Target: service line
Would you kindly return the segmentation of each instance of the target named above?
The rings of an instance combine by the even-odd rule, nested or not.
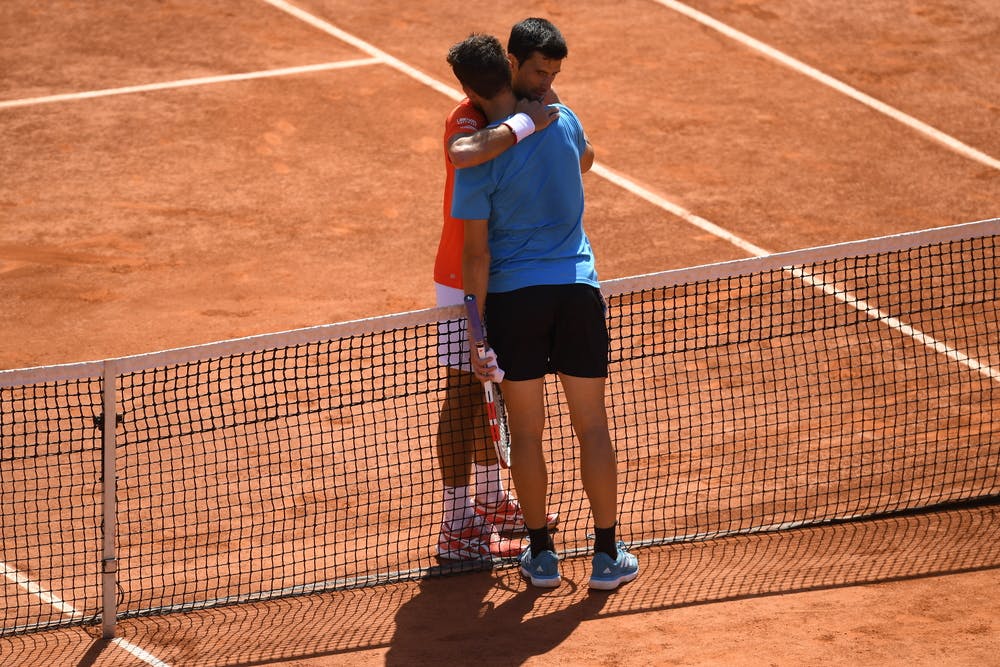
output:
[[[381,60],[374,58],[366,58],[260,71],[177,80],[173,81],[55,95],[0,101],[0,109],[11,108],[59,102],[77,101],[102,97],[137,93],[211,84],[258,79],[340,69],[344,69],[376,64],[381,64]]]

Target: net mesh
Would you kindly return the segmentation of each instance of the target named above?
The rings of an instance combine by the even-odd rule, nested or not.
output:
[[[997,493],[1000,444],[995,424],[999,380],[968,358],[964,364],[956,350],[998,369],[1000,338],[996,307],[996,240],[991,238],[815,264],[623,295],[611,303],[617,330],[642,334],[617,339],[617,439],[628,447],[624,505],[637,538],[653,542],[763,529],[902,510]],[[660,511],[650,516],[645,509],[650,498]]]
[[[856,518],[1000,495],[1000,330],[996,223],[988,220],[987,230],[895,250],[854,250],[848,255],[754,268],[738,261],[699,272],[648,277],[606,286],[612,345],[608,404],[619,463],[619,535],[634,545],[652,545]],[[368,323],[360,332],[261,337],[263,343],[122,360],[116,365],[115,480],[117,614],[126,617],[360,586],[509,564],[439,561],[434,553],[442,514],[442,481],[435,444],[439,428],[456,428],[438,417],[448,378],[438,362],[439,318],[460,322],[458,308]],[[31,371],[0,377],[0,452],[4,635],[61,624],[94,622],[100,613],[102,484],[101,377],[92,364],[83,379],[30,381]],[[566,557],[592,551],[589,507],[577,471],[577,450],[558,382],[550,377],[546,385],[550,510],[560,512],[557,546]]]
[[[89,623],[100,613],[100,574],[102,555],[102,505],[100,501],[102,460],[101,431],[94,417],[101,412],[101,382],[98,377],[0,388],[0,576],[3,589],[4,633],[26,631],[70,622]]]

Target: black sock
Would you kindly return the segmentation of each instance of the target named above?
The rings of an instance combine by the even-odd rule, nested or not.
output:
[[[595,552],[602,552],[607,554],[615,561],[618,555],[616,541],[616,524],[614,524],[608,528],[597,528],[595,525],[595,534],[596,538],[595,545]]]
[[[554,551],[554,546],[551,538],[549,534],[547,525],[537,529],[528,529],[528,533],[532,558],[537,557],[542,551],[549,550]]]

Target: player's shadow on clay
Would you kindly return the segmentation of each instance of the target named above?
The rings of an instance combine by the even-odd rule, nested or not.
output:
[[[564,579],[557,589],[534,588],[521,578],[516,568],[451,577],[426,579],[420,582],[418,593],[400,607],[395,617],[395,629],[386,658],[386,665],[443,664],[459,658],[483,665],[500,664],[507,665],[520,664],[534,656],[545,654],[566,640],[583,621],[595,618],[604,606],[608,593],[589,593],[586,589],[587,583]]]

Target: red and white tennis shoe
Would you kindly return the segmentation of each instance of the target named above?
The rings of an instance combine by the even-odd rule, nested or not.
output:
[[[527,531],[521,506],[517,500],[509,493],[505,492],[502,501],[495,505],[486,505],[476,502],[475,509],[476,514],[494,527],[500,533],[523,533]],[[547,527],[552,530],[558,523],[559,519],[558,513],[547,513]]]
[[[467,520],[460,529],[453,529],[447,522],[442,524],[437,548],[439,558],[447,560],[480,560],[494,558],[508,558],[518,556],[524,548],[523,539],[504,539],[496,529],[479,515],[475,514]]]

